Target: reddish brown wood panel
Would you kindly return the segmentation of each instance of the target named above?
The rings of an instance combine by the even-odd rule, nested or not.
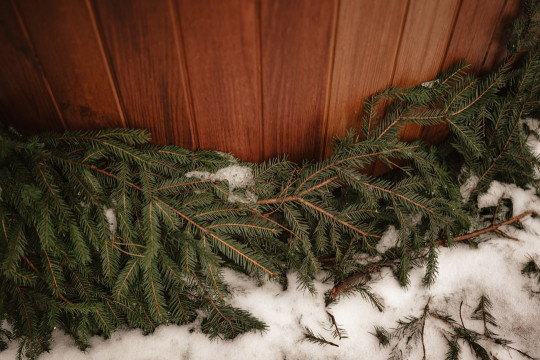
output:
[[[332,146],[332,137],[336,135],[343,137],[348,129],[353,128],[359,129],[362,112],[363,100],[377,91],[387,87],[391,84],[401,30],[406,15],[407,1],[399,0],[386,0],[371,2],[352,0],[341,0],[339,8],[338,26],[336,37],[336,46],[327,124],[325,156],[331,155]],[[379,21],[382,17],[386,21]]]
[[[396,60],[392,84],[401,87],[408,87],[416,85],[424,81],[432,80],[439,72],[444,59],[453,28],[458,14],[460,2],[455,0],[442,0],[438,1],[428,0],[414,0],[409,3],[407,17],[400,42],[398,55]],[[401,130],[401,138],[406,141],[410,141],[420,138],[423,129],[420,125],[408,124]],[[387,170],[387,166],[378,161],[374,166],[373,175],[377,176]]]
[[[18,15],[9,1],[0,1],[0,8],[0,119],[26,133],[30,133],[38,131],[59,131],[64,130],[64,126],[45,83],[40,68],[38,60],[31,45],[25,35],[25,31],[18,20]]]
[[[119,114],[119,110],[103,58],[87,6],[84,0],[44,0],[40,1],[22,0],[16,2],[33,44],[42,65],[44,74],[48,81],[69,129],[90,129],[125,126]]]
[[[96,129],[122,126],[149,128],[157,144],[174,143],[183,147],[211,149],[231,152],[242,159],[256,161],[286,153],[294,160],[314,159],[329,154],[333,135],[343,135],[348,128],[359,126],[358,120],[365,97],[391,84],[408,87],[433,78],[438,72],[463,59],[472,63],[472,72],[488,71],[504,57],[508,23],[519,13],[519,0],[199,0],[114,0],[5,0],[0,5],[0,119],[15,124],[22,130]],[[445,135],[445,127],[422,128],[410,126],[403,131],[403,139],[410,140],[422,137],[430,142]]]
[[[504,49],[500,48],[502,44],[504,33],[509,30],[507,26],[509,25],[507,17],[501,17],[501,11],[507,8],[507,16],[518,15],[513,7],[520,0],[500,0],[480,1],[462,0],[458,15],[443,63],[439,71],[443,71],[461,61],[465,61],[471,64],[470,72],[478,73],[490,70],[500,62],[504,56]],[[421,131],[420,137],[436,143],[441,140],[448,134],[447,126],[424,127]]]
[[[521,11],[522,0],[507,0],[505,5],[499,17],[497,26],[494,29],[490,45],[482,66],[482,70],[486,71],[492,69],[502,62],[506,54],[506,50],[507,43],[510,37],[510,27],[513,20],[518,17]]]
[[[313,1],[309,0],[277,0],[261,2],[261,29],[264,143],[264,157],[269,158],[285,153],[290,155],[290,159],[298,161],[318,158],[324,145],[323,139],[325,107],[327,96],[331,60],[333,53],[333,34],[336,24],[337,10],[336,1],[328,0]]]
[[[432,80],[439,72],[445,57],[449,41],[459,8],[460,2],[455,0],[415,0],[410,2],[406,22],[401,39],[399,52],[395,66],[395,71],[392,83],[397,86],[404,87],[414,86],[424,81]],[[422,128],[416,125],[409,124],[401,132],[402,139],[407,141],[417,139],[420,135]]]
[[[258,28],[258,10],[256,1],[248,0],[215,1],[209,0],[192,1],[188,0],[179,0],[178,5],[182,36],[185,49],[187,68],[200,147],[204,149],[215,149],[231,152],[243,160],[259,161],[261,157],[262,143],[262,122],[260,110],[260,90]]]
[[[460,61],[465,60],[471,64],[471,70],[478,73],[482,68],[483,62],[492,40],[493,34],[499,22],[501,12],[507,0],[472,1],[468,0],[463,0],[444,62],[443,67],[445,69]]]
[[[192,138],[190,111],[184,89],[184,80],[182,72],[182,59],[177,49],[174,23],[177,19],[168,1],[164,0],[155,1],[135,0],[128,3],[105,0],[94,0],[93,6],[106,52],[116,80],[127,123],[129,127],[149,129],[158,144],[176,144],[188,148],[194,148],[195,142]]]

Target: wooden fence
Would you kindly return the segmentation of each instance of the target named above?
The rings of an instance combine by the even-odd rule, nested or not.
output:
[[[462,59],[467,59],[476,73],[492,68],[504,55],[507,27],[520,10],[520,0],[33,0],[0,0],[0,119],[27,133],[49,130],[131,127],[149,129],[158,144],[173,143],[186,148],[216,149],[233,153],[244,160],[258,161],[287,152],[293,160],[321,158],[329,154],[333,135],[343,135],[348,128],[357,126],[364,97],[390,85],[411,86],[433,78],[437,73]],[[408,139],[416,138],[427,130],[411,126],[402,135]]]

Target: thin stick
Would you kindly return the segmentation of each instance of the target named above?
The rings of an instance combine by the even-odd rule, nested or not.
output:
[[[500,232],[504,236],[516,240],[518,240],[508,236],[497,229],[500,227],[514,223],[529,215],[538,215],[534,210],[529,210],[515,217],[500,223],[494,224],[483,229],[456,237],[453,240],[454,242],[465,241],[489,232]],[[353,274],[347,279],[340,283],[335,285],[330,295],[334,298],[337,298],[342,292],[348,290],[351,286],[353,284],[365,275],[365,272],[358,272]],[[321,262],[330,262],[335,261],[335,258],[324,258],[319,260]],[[439,245],[445,245],[446,240],[441,238],[438,242]],[[374,264],[374,266],[383,266],[385,265]],[[393,264],[387,264],[391,266]]]
[[[341,333],[337,324],[334,315],[327,311],[326,312],[330,318],[336,330],[337,335],[338,335],[340,341],[342,338]]]
[[[471,233],[455,237],[452,241],[457,242],[467,240],[481,235],[489,232],[493,232],[500,227],[514,223],[529,215],[538,215],[534,210],[529,210],[517,216],[505,221],[488,227]],[[445,242],[445,240],[441,239],[439,241],[439,245],[443,245]]]
[[[339,284],[335,285],[331,292],[331,297],[335,298],[344,291],[348,290],[351,286],[361,278],[366,275],[366,274],[362,272],[359,272],[352,275],[347,279]]]
[[[466,329],[466,327],[465,327],[462,315],[462,313],[463,299],[460,304],[459,313],[461,323],[464,329]]]
[[[424,339],[424,332],[425,328],[426,318],[429,314],[429,305],[431,298],[432,297],[430,297],[427,302],[424,309],[423,319],[422,324],[421,333],[421,337],[423,352],[423,360],[427,359],[426,358],[426,351]]]
[[[493,231],[499,235],[511,240],[518,241],[520,240],[507,234],[499,230],[495,230]]]

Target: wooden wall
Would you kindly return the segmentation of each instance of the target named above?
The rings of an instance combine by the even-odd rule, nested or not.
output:
[[[321,158],[329,154],[333,135],[343,135],[348,128],[359,126],[357,116],[365,97],[390,85],[411,86],[433,78],[437,73],[465,57],[475,72],[491,69],[503,58],[508,24],[519,12],[519,0],[113,0],[0,0],[0,119],[27,133],[47,130],[96,129],[115,127],[145,128],[151,131],[155,142],[191,148],[214,149],[230,152],[244,160],[258,161],[288,152],[293,160]],[[427,129],[411,126],[402,134],[406,139],[438,135]]]

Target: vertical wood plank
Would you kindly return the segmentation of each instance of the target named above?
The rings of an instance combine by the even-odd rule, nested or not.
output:
[[[500,61],[501,51],[499,47],[504,40],[501,16],[501,12],[504,8],[506,2],[516,4],[517,0],[501,0],[479,1],[462,0],[462,2],[443,63],[440,72],[463,60],[471,64],[470,72],[477,73],[490,69],[496,61]],[[426,127],[422,129],[420,137],[432,143],[440,142],[448,135],[449,131],[445,125]]]
[[[325,156],[330,156],[332,149],[332,139],[335,135],[343,136],[349,128],[360,128],[360,117],[362,112],[363,100],[370,95],[389,86],[392,80],[393,72],[402,26],[405,19],[407,1],[399,0],[385,0],[373,2],[352,0],[342,0],[340,4],[336,40],[336,50],[333,70],[327,129],[325,139]]]
[[[439,72],[445,57],[446,51],[455,22],[460,2],[456,0],[442,0],[438,1],[426,0],[416,0],[411,1],[396,63],[394,77],[392,83],[397,86],[404,87],[414,86],[421,82],[433,79]],[[409,124],[401,132],[402,139],[406,141],[418,139],[422,130],[421,126]]]
[[[456,0],[412,0],[410,4],[397,58],[396,60],[393,84],[404,87],[416,85],[422,81],[430,80],[437,75],[444,59],[459,7],[460,1]]]
[[[285,153],[289,154],[291,159],[297,161],[318,158],[324,143],[323,136],[326,94],[328,89],[329,66],[333,53],[332,41],[337,9],[336,1],[328,0],[315,1],[305,0],[288,1],[284,0],[263,1],[261,7],[262,85],[263,83],[264,153],[265,159]]]
[[[493,69],[503,61],[507,52],[506,47],[511,35],[510,27],[513,21],[520,15],[522,8],[522,0],[507,0],[505,5],[500,14],[497,26],[495,27],[489,47],[482,65],[482,71],[488,71]]]
[[[331,137],[355,125],[364,97],[391,84],[407,87],[432,78],[441,70],[465,58],[472,63],[473,72],[490,70],[504,57],[508,23],[520,12],[520,0],[382,0],[378,1],[350,0],[274,0],[201,0],[117,1],[93,0],[21,0],[0,2],[0,119],[16,122],[24,130],[61,130],[64,118],[68,128],[102,128],[128,125],[149,128],[160,143],[174,143],[186,147],[195,147],[200,136],[200,147],[231,151],[243,159],[255,161],[288,152],[293,160],[313,159],[326,150],[327,156]],[[405,140],[421,137],[431,141],[442,133],[440,129],[408,126],[402,134]]]
[[[215,149],[230,152],[243,160],[257,161],[261,159],[262,142],[260,104],[260,76],[258,68],[258,42],[257,3],[253,0],[237,0],[223,1],[203,0],[197,1],[179,0],[178,5],[181,31],[185,50],[187,68],[200,147],[204,149]]]
[[[103,0],[95,0],[94,4],[96,17],[99,24],[105,48],[117,81],[120,96],[129,126],[137,128],[144,128],[151,131],[154,142],[161,144],[175,143],[180,146],[193,149],[196,145],[192,138],[191,117],[187,100],[184,90],[184,79],[182,73],[181,59],[175,41],[175,31],[173,22],[176,15],[167,0],[152,1],[136,0],[127,2]]]
[[[399,51],[396,60],[392,84],[401,87],[408,87],[416,85],[421,82],[433,79],[439,72],[445,56],[459,9],[460,1],[454,0],[443,0],[437,1],[425,0],[410,1],[405,25],[399,47]],[[418,139],[424,130],[422,126],[408,123],[400,132],[401,140],[410,141]],[[388,167],[379,161],[374,165],[373,175],[377,176],[387,171]]]
[[[111,127],[121,127],[125,125],[122,120],[118,105],[115,101],[115,94],[103,60],[98,42],[87,6],[83,0],[44,0],[40,1],[20,0],[17,5],[43,68],[44,73],[49,83],[67,125],[71,129],[95,129]]]
[[[25,133],[30,134],[41,131],[63,131],[64,127],[59,114],[49,93],[33,49],[25,36],[24,29],[18,21],[18,16],[10,1],[0,1],[0,79],[0,119],[6,123]]]
[[[443,65],[443,70],[455,64],[460,61],[465,60],[471,64],[471,71],[476,72],[481,70],[483,61],[488,50],[493,34],[499,23],[500,14],[505,4],[506,0],[475,1],[463,0],[452,36]]]

